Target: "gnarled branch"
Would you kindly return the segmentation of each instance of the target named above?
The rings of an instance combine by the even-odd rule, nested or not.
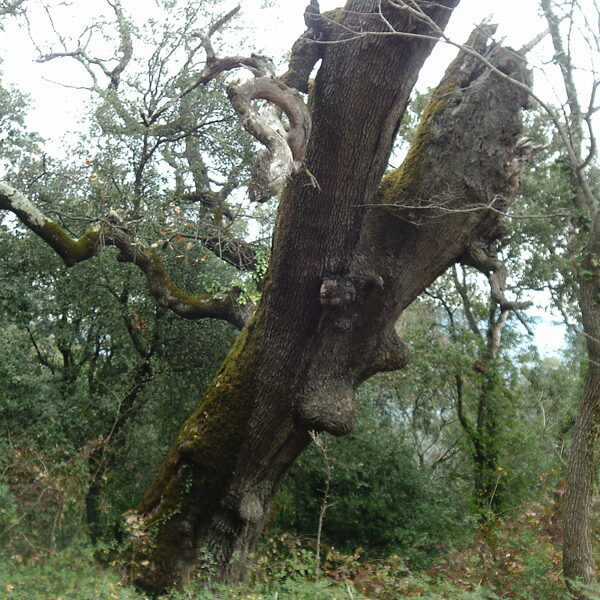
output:
[[[94,225],[78,238],[74,238],[58,224],[47,217],[20,192],[7,184],[0,183],[0,209],[8,210],[17,216],[21,222],[49,245],[61,258],[68,267],[96,256],[104,246],[113,246],[119,249],[119,261],[132,263],[139,267],[146,277],[150,291],[158,303],[186,319],[216,318],[225,320],[239,328],[243,327],[253,310],[253,306],[240,304],[239,299],[242,290],[235,288],[226,293],[214,295],[208,294],[194,295],[184,292],[171,280],[163,263],[153,250],[145,246],[124,226],[116,215],[112,214],[106,219]]]
[[[533,335],[532,331],[521,314],[520,311],[531,306],[531,302],[521,302],[509,301],[505,295],[505,289],[508,272],[505,263],[497,257],[493,244],[477,241],[470,245],[461,262],[477,269],[487,275],[490,286],[490,291],[492,299],[498,304],[502,313],[512,311],[524,326],[529,335]]]
[[[298,92],[267,76],[261,76],[240,85],[230,85],[227,91],[229,98],[245,129],[265,146],[259,154],[253,169],[249,192],[251,200],[260,202],[268,200],[281,189],[290,175],[299,172],[305,157],[305,153],[311,127],[311,119],[307,108]],[[250,102],[258,99],[268,100],[269,104],[262,110],[256,110]],[[279,111],[283,111],[289,120],[289,127],[287,131],[280,118]]]

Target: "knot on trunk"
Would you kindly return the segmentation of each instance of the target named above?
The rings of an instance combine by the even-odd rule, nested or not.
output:
[[[355,300],[356,294],[356,289],[351,279],[347,276],[333,275],[324,278],[321,285],[319,295],[320,303],[324,308],[333,309],[340,309],[349,305]]]
[[[263,520],[265,511],[264,512],[263,504],[258,496],[255,492],[246,492],[239,501],[238,513],[242,521],[249,524],[258,525]]]

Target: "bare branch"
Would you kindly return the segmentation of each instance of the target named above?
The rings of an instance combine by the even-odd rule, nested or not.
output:
[[[462,302],[465,315],[467,319],[467,322],[471,330],[476,336],[481,337],[481,332],[477,323],[477,321],[473,313],[471,302],[466,289],[466,276],[464,267],[461,267],[463,271],[463,281],[461,282],[458,277],[456,267],[454,264],[452,271],[453,282]]]
[[[251,200],[260,202],[265,201],[276,194],[283,186],[290,175],[299,172],[303,163],[311,126],[311,119],[307,108],[298,92],[268,77],[258,77],[243,84],[229,86],[227,92],[230,100],[247,131],[266,146],[259,154],[253,170],[249,193]],[[250,102],[257,99],[264,99],[285,113],[289,120],[289,128],[287,132],[276,111],[268,107],[262,111],[257,111]]]
[[[211,250],[213,253],[224,261],[241,270],[248,271],[253,271],[256,267],[256,256],[255,247],[251,244],[240,239],[227,237],[226,235],[219,235],[210,237],[202,236],[198,238],[204,246]]]
[[[25,3],[28,0],[2,0],[0,3],[0,16],[8,15],[15,16]]]
[[[109,76],[110,80],[109,89],[117,89],[119,85],[121,75],[131,60],[133,53],[133,45],[130,30],[131,25],[124,16],[120,0],[106,0],[115,13],[120,39],[119,51],[121,54],[118,64],[110,71]]]
[[[211,37],[216,33],[240,11],[240,4],[230,11],[216,20],[209,28],[207,34],[197,34],[197,37],[200,37],[202,47],[203,47],[206,53],[208,63],[216,61],[217,57],[212,44]]]
[[[582,113],[573,76],[573,68],[569,51],[564,48],[561,34],[559,28],[560,20],[553,12],[550,5],[550,0],[541,0],[541,6],[548,23],[555,52],[554,59],[560,68],[567,96],[570,113],[570,122],[571,140],[575,150],[580,157],[581,153],[581,146],[583,138],[583,134],[580,120]],[[572,18],[569,23],[573,23]]]
[[[518,53],[521,55],[525,55],[532,51],[550,32],[549,28],[546,30],[538,34],[528,42],[522,46]]]
[[[520,313],[520,311],[531,306],[532,302],[519,302],[509,301],[505,295],[506,280],[508,275],[506,265],[497,256],[492,244],[478,242],[474,242],[469,247],[461,262],[477,269],[487,275],[490,286],[490,291],[492,299],[500,305],[501,313],[512,311],[523,325],[529,335],[533,335],[533,332]]]
[[[98,78],[92,66],[98,67],[104,76],[109,79],[108,89],[116,90],[120,83],[121,75],[133,57],[133,45],[130,30],[131,24],[124,15],[120,0],[106,0],[113,10],[116,20],[120,41],[117,52],[121,55],[115,67],[109,68],[106,60],[91,56],[86,52],[86,46],[90,40],[93,27],[87,27],[79,38],[79,44],[76,50],[68,50],[66,41],[55,26],[50,11],[46,10],[49,21],[64,51],[43,54],[36,61],[42,63],[62,58],[72,58],[80,63],[85,68],[93,82],[94,87],[98,87]],[[81,41],[87,32],[88,34],[87,42],[82,46]]]
[[[588,129],[589,139],[589,147],[587,155],[577,168],[581,173],[592,161],[595,157],[597,153],[597,144],[592,121],[592,118],[597,109],[594,105],[597,91],[600,85],[600,81],[596,80],[593,84],[587,113],[583,117]]]
[[[225,24],[229,22],[234,17],[239,13],[241,7],[242,6],[238,5],[230,11],[216,20],[209,28],[206,37],[210,39],[214,35],[221,29],[223,28]]]

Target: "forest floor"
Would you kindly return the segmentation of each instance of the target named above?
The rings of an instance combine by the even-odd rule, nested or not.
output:
[[[361,550],[348,554],[323,546],[319,579],[315,582],[314,540],[303,539],[288,533],[273,533],[266,537],[256,558],[249,584],[235,587],[212,586],[212,592],[205,588],[211,577],[210,560],[205,566],[202,577],[187,589],[170,593],[167,600],[207,600],[211,599],[254,600],[393,600],[405,598],[417,598],[433,600],[471,600],[496,599],[519,600],[562,600],[568,598],[561,575],[561,530],[558,516],[562,497],[557,490],[546,502],[527,505],[517,516],[485,527],[468,546],[460,549],[440,549],[440,555],[426,571],[412,571],[398,555],[376,560],[361,556]],[[15,554],[0,562],[0,598],[7,600],[143,600],[145,595],[121,584],[116,570],[98,566],[89,547],[79,545],[45,556],[23,557]]]

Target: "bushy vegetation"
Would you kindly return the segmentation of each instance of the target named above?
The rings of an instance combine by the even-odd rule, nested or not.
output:
[[[323,525],[323,533],[328,542],[343,551],[351,552],[358,548],[366,555],[381,556],[394,553],[403,556],[411,565],[422,567],[447,547],[464,543],[473,532],[474,524],[460,481],[419,468],[408,437],[410,433],[383,408],[374,405],[373,397],[380,389],[371,384],[363,390],[360,421],[355,430],[343,439],[330,437],[326,439],[328,458],[331,463],[330,502]],[[319,510],[327,475],[322,455],[313,445],[291,470],[278,497],[274,526],[280,530],[312,535],[317,529]]]
[[[359,389],[359,418],[353,433],[341,438],[324,435],[295,464],[284,481],[246,584],[226,587],[214,581],[215,563],[209,552],[200,556],[200,569],[187,586],[166,596],[169,600],[248,599],[453,599],[562,600],[567,598],[561,571],[561,511],[565,486],[565,463],[585,371],[582,339],[570,336],[561,356],[541,357],[525,336],[530,317],[508,318],[481,275],[461,264],[444,275],[404,315],[399,327],[413,357],[405,371],[375,376]],[[76,275],[67,272],[50,249],[12,219],[0,220],[0,596],[9,600],[142,600],[146,596],[123,584],[123,566],[112,559],[120,543],[116,527],[122,513],[134,507],[151,481],[180,426],[199,401],[238,333],[230,324],[214,320],[183,321],[151,300],[143,275],[129,263],[114,268],[116,252],[112,250],[78,266]],[[146,156],[137,111],[121,122],[115,96],[104,92],[95,101],[92,127],[65,158],[46,157],[41,138],[24,131],[25,98],[17,91],[0,86],[0,158],[5,179],[28,190],[37,203],[70,229],[113,213],[130,218],[128,224],[150,248],[159,248],[173,278],[194,293],[223,293],[236,285],[243,301],[258,299],[267,262],[272,205],[256,209],[252,218],[262,237],[251,248],[252,266],[221,259],[231,248],[213,245],[220,236],[244,250],[248,224],[228,214],[227,196],[247,183],[252,146],[233,118],[220,82],[196,91],[190,103],[177,107],[187,119],[195,109],[193,127],[165,140],[164,152]],[[547,289],[568,322],[575,319],[575,287],[566,251],[568,231],[557,233],[547,219],[517,221],[500,249],[513,277],[508,290],[516,298],[530,290]],[[530,132],[535,141],[552,144],[526,174],[519,210],[529,216],[539,211],[540,194],[549,211],[562,211],[570,188],[552,136],[539,113],[531,117]],[[169,46],[153,56],[156,77],[168,72]],[[142,90],[140,73],[128,82],[130,95]],[[408,140],[416,121],[413,113],[401,133]],[[182,100],[173,81],[169,80],[171,99]],[[197,14],[185,13],[190,24],[202,13],[197,2]],[[139,172],[134,182],[129,169],[134,162]],[[174,185],[164,173],[171,168]]]
[[[254,562],[248,583],[236,586],[225,586],[213,583],[207,591],[206,584],[210,582],[212,560],[209,555],[201,557],[203,565],[202,576],[194,580],[183,590],[172,592],[165,600],[206,600],[210,599],[269,600],[277,599],[300,600],[315,598],[322,600],[394,600],[400,598],[420,598],[424,600],[564,600],[568,598],[561,576],[560,529],[559,516],[561,494],[549,491],[543,502],[529,504],[517,518],[498,521],[480,533],[468,544],[435,560],[427,570],[413,570],[401,556],[393,555],[377,559],[366,556],[358,549],[352,554],[344,553],[330,546],[323,547],[320,565],[320,578],[315,582],[314,539],[289,533],[271,533],[263,540]],[[142,600],[146,597],[134,589],[121,585],[117,570],[99,566],[89,545],[76,542],[63,550],[26,559],[22,555],[5,556],[0,563],[0,589],[7,600],[43,600],[59,598],[66,600]]]
[[[278,497],[269,531],[255,557],[248,585],[221,587],[210,581],[213,563],[210,555],[202,557],[203,570],[186,590],[171,592],[170,600],[217,598],[315,598],[347,598],[383,600],[405,597],[459,599],[494,598],[559,600],[566,597],[560,574],[560,510],[563,493],[560,460],[539,456],[553,440],[546,438],[553,429],[535,417],[536,406],[528,407],[527,398],[533,396],[557,403],[565,381],[565,366],[558,360],[540,361],[534,370],[531,357],[523,365],[515,387],[522,394],[521,415],[529,422],[513,433],[520,443],[511,447],[516,454],[503,463],[513,491],[507,511],[481,526],[474,505],[469,501],[472,485],[469,455],[459,443],[446,461],[420,461],[411,440],[422,435],[423,407],[416,418],[404,418],[414,410],[408,400],[428,391],[415,388],[401,400],[398,393],[406,390],[406,378],[375,380],[362,388],[360,422],[348,438],[322,437],[331,468],[326,511],[321,525],[323,538],[316,582],[315,541],[328,473],[322,452],[313,445],[291,471]],[[146,443],[160,444],[161,434],[142,414],[131,424],[134,432],[103,478],[99,505],[103,536],[94,547],[89,544],[89,509],[90,459],[96,449],[93,444],[66,444],[63,428],[50,426],[61,422],[61,394],[37,399],[36,393],[21,397],[20,409],[31,411],[29,420],[10,420],[21,425],[11,430],[3,448],[0,494],[0,533],[2,537],[0,588],[10,600],[57,598],[79,600],[94,598],[142,600],[143,594],[119,584],[121,573],[116,566],[96,561],[97,556],[109,557],[114,540],[109,524],[135,501],[145,481],[133,473],[148,461]],[[451,439],[458,430],[455,420],[450,419],[437,443],[438,452],[446,451],[442,439]],[[31,417],[37,411],[58,410],[47,420]],[[537,473],[535,480],[526,482],[517,462],[524,461],[524,473]],[[15,404],[8,393],[2,396],[4,412]],[[429,415],[429,430],[440,415],[439,407]],[[178,413],[182,418],[187,407],[183,401]],[[555,405],[553,418],[562,423]],[[45,384],[52,390],[52,379]]]

